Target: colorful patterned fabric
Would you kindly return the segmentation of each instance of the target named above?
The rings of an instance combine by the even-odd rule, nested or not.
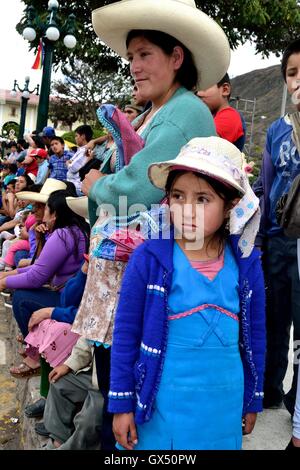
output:
[[[166,233],[170,231],[169,218],[169,207],[164,204],[149,211],[137,213],[131,216],[117,217],[106,218],[102,224],[96,224],[92,230],[92,234],[102,237],[99,243],[93,251],[91,251],[91,256],[111,260],[127,262],[134,249],[147,239],[156,238],[159,232]]]
[[[137,134],[131,124],[120,110],[113,105],[108,104],[100,106],[97,111],[97,116],[100,122],[112,135],[117,148],[116,155],[116,159],[115,172],[120,171],[124,166],[129,164],[132,157],[144,147],[145,143],[143,139]]]

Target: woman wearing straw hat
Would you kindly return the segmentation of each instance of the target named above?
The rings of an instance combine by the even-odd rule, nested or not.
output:
[[[100,211],[103,205],[111,207],[118,217],[120,211],[120,197],[126,197],[128,208],[136,204],[142,204],[148,210],[152,204],[158,204],[163,197],[163,191],[152,186],[147,177],[147,166],[158,159],[168,160],[178,153],[181,147],[194,137],[215,135],[215,129],[209,109],[190,91],[197,87],[207,87],[219,81],[226,72],[229,65],[230,51],[228,41],[223,31],[212,19],[196,8],[194,0],[122,0],[93,11],[92,16],[93,27],[99,38],[123,58],[129,60],[131,73],[137,85],[140,96],[146,101],[151,101],[152,107],[134,121],[136,131],[144,141],[143,146],[120,171],[115,172],[113,155],[110,163],[101,168],[101,172],[93,169],[87,174],[82,185],[82,191],[88,196],[90,208],[94,202]],[[111,261],[91,256],[85,292],[72,329],[83,336],[107,347],[111,345],[117,296],[125,264],[119,261]],[[96,230],[102,221],[101,215],[93,228],[91,239],[91,252],[99,245],[100,238]],[[96,359],[100,356],[99,363],[109,359],[110,350],[102,347],[96,347]],[[90,210],[90,223],[94,225],[95,219]]]
[[[137,123],[138,131],[145,140],[145,147],[131,163],[128,167],[118,174],[103,177],[96,169],[87,176],[82,188],[85,193],[99,205],[106,203],[113,204],[117,209],[119,196],[127,196],[129,206],[138,202],[147,206],[160,200],[162,193],[153,189],[147,180],[147,165],[159,155],[167,159],[179,150],[181,146],[193,137],[215,135],[215,129],[207,107],[199,103],[189,91],[197,87],[206,88],[219,80],[228,69],[230,58],[230,48],[224,32],[212,19],[196,8],[194,0],[123,0],[93,11],[92,18],[94,29],[99,38],[123,58],[129,60],[131,72],[142,98],[152,102],[152,106]]]

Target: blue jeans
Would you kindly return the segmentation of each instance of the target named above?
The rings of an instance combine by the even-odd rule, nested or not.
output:
[[[115,438],[112,431],[112,426],[113,414],[109,413],[107,409],[108,405],[108,397],[110,374],[110,370],[111,348],[106,349],[102,345],[94,348],[94,353],[98,385],[100,391],[104,399],[102,414],[101,446],[101,450],[115,450]]]
[[[0,226],[4,224],[6,222],[11,220],[10,217],[1,214],[0,217]]]
[[[267,284],[267,307],[266,311],[267,345],[265,379],[264,390],[266,402],[280,403],[284,395],[283,382],[287,370],[291,324],[293,324],[293,332],[294,348],[297,349],[297,344],[300,340],[300,288],[297,259],[297,244],[296,240],[287,238],[285,235],[279,234],[268,239],[265,257],[265,273]],[[292,385],[287,395],[291,400],[295,401],[297,388],[298,364],[294,363],[293,369],[294,369]]]
[[[49,307],[54,307],[60,305],[60,293],[56,291],[52,291],[46,288],[42,288],[36,289],[18,289],[14,291],[13,298],[13,311],[15,318],[22,333],[24,338],[28,333],[28,326],[29,320],[33,312],[42,308]]]
[[[19,250],[15,253],[14,260],[15,266],[18,266],[20,260],[23,259],[28,259],[29,257],[29,251],[27,250]]]

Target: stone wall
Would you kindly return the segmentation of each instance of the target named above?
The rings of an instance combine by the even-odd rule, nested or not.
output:
[[[2,332],[2,341],[5,341],[6,359],[6,364],[1,365],[1,369],[3,377],[2,384],[0,372],[0,382],[2,394],[9,395],[9,403],[3,402],[3,397],[0,398],[0,406],[6,406],[5,412],[6,420],[12,427],[10,418],[18,418],[18,424],[15,423],[14,428],[18,431],[13,438],[10,432],[6,433],[6,444],[4,439],[0,443],[4,445],[4,448],[29,450],[40,449],[47,439],[37,434],[34,429],[36,422],[42,419],[27,418],[24,413],[25,406],[32,403],[40,398],[39,390],[40,376],[15,379],[9,373],[9,366],[22,363],[22,358],[18,352],[20,345],[16,340],[16,337],[19,332],[17,324],[12,313],[12,309],[4,306],[3,297],[0,295],[0,307],[1,321],[0,336]]]

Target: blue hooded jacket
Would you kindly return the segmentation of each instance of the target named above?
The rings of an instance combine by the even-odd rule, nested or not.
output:
[[[140,424],[150,419],[162,372],[168,337],[168,293],[171,289],[173,265],[173,254],[174,238],[169,239],[148,240],[135,250],[129,262],[124,275],[115,321],[112,350],[111,382],[109,396],[109,411],[113,413],[135,412],[135,423]],[[231,236],[230,241],[239,269],[240,323],[239,343],[244,372],[244,395],[243,414],[262,411],[263,387],[266,342],[265,335],[265,289],[259,251],[255,249],[248,258],[243,258],[238,245],[239,236]]]

